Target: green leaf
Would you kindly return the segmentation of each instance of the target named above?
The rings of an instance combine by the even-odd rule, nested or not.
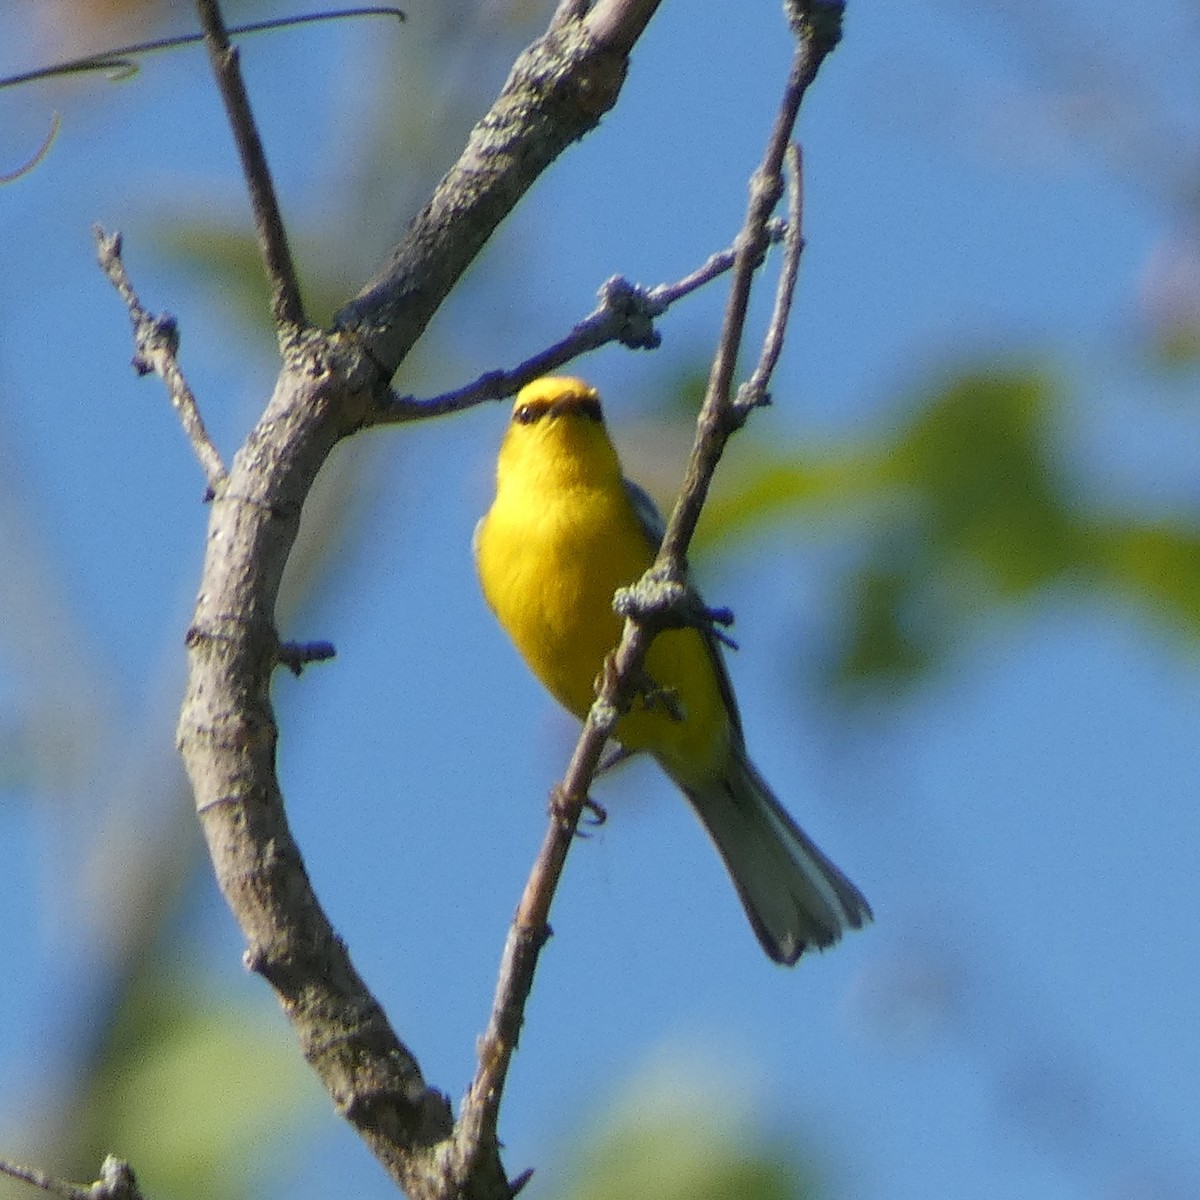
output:
[[[742,1115],[725,1111],[714,1097],[679,1094],[663,1105],[664,1096],[648,1106],[636,1095],[622,1106],[624,1111],[584,1149],[574,1182],[561,1193],[570,1200],[611,1200],[615,1197],[636,1197],[640,1200],[796,1200],[814,1194],[795,1158],[795,1147],[772,1146],[747,1127]]]
[[[945,625],[939,627],[940,637],[930,634],[929,623],[910,619],[915,607],[914,595],[918,590],[914,571],[891,569],[875,563],[870,563],[847,584],[845,636],[827,671],[829,682],[840,692],[858,688],[864,683],[891,685],[911,683],[928,669],[946,632]]]
[[[1058,396],[1058,388],[1045,374],[1032,370],[1009,369],[967,373],[942,390],[895,446],[890,465],[897,483],[919,495],[934,556],[944,561],[961,554],[981,566],[1002,594],[1018,597],[1087,561],[1091,545],[1067,499],[1061,473],[1055,470],[1048,415]]]
[[[260,1011],[218,999],[202,989],[153,974],[127,997],[93,1080],[85,1119],[96,1163],[109,1151],[134,1163],[147,1193],[161,1198],[203,1196],[213,1200],[235,1200],[256,1190],[252,1185],[271,1164],[263,1151],[290,1126],[318,1107],[321,1093],[275,1012],[266,1006]]]
[[[1200,531],[1171,523],[1114,526],[1098,529],[1094,535],[1097,557],[1108,582],[1143,605],[1154,614],[1166,618],[1190,638],[1200,639]]]

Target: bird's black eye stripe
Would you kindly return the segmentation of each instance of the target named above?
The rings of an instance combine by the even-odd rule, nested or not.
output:
[[[601,403],[594,395],[578,399],[576,406],[579,412],[589,419],[599,423],[603,422]]]
[[[604,423],[600,401],[593,393],[571,393],[560,399],[534,399],[516,406],[512,414],[513,423],[524,425],[531,425],[548,416],[553,417],[566,414],[576,414],[599,424]]]

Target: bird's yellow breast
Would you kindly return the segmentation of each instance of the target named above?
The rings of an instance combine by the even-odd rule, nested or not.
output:
[[[605,658],[619,642],[623,621],[611,610],[615,590],[635,582],[652,563],[655,551],[624,488],[619,469],[601,428],[604,447],[571,445],[565,459],[559,445],[504,447],[495,502],[479,527],[476,549],[478,569],[485,596],[529,667],[563,706],[582,720],[594,700],[596,680]],[[729,721],[709,648],[698,631],[685,629],[664,631],[651,644],[645,674],[667,697],[641,696],[617,726],[617,737],[627,749],[652,751],[676,777],[703,776],[717,770],[729,752]],[[518,438],[530,431],[509,430]]]

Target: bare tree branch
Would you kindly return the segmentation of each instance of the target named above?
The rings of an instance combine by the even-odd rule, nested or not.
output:
[[[553,371],[585,353],[615,341],[632,348],[657,348],[661,339],[652,322],[674,303],[732,268],[736,253],[731,249],[713,254],[703,265],[680,281],[647,289],[614,275],[599,289],[600,305],[579,323],[563,339],[511,369],[488,372],[462,388],[427,399],[393,395],[368,416],[371,424],[401,423],[461,411],[481,403],[498,400],[515,394],[527,383]],[[784,221],[770,221],[766,233],[771,242],[787,239],[787,227]]]
[[[519,55],[501,92],[488,114],[475,127],[459,160],[441,182],[380,271],[335,319],[336,326],[355,339],[378,365],[382,376],[389,379],[460,275],[531,183],[561,152],[595,126],[616,101],[628,67],[628,49],[614,48],[634,41],[660,0],[630,5],[625,25],[607,27],[604,41],[592,36],[591,17],[577,0],[566,0],[557,10],[546,33]]]
[[[790,315],[804,242],[802,229],[803,197],[802,152],[798,144],[792,142],[785,155],[788,178],[788,216],[786,224],[787,234],[784,241],[784,259],[777,286],[774,308],[756,367],[749,380],[739,388],[734,404],[741,413],[748,413],[749,409],[770,403],[768,385],[781,353]]]
[[[59,1180],[34,1168],[25,1167],[0,1159],[0,1173],[22,1181],[49,1193],[63,1197],[67,1200],[143,1200],[133,1172],[127,1163],[109,1154],[103,1162],[99,1179],[91,1185],[83,1186]]]
[[[240,71],[238,50],[231,45],[217,0],[195,0],[212,67],[234,135],[250,194],[255,225],[271,290],[272,315],[280,337],[286,340],[306,321],[300,289],[273,183]]]
[[[654,571],[657,577],[680,583],[684,580],[686,551],[702,509],[715,466],[730,435],[744,422],[745,414],[731,400],[731,383],[744,327],[754,268],[764,250],[767,221],[784,189],[782,166],[801,103],[824,60],[840,39],[841,0],[792,0],[787,12],[798,43],[784,95],[761,165],[752,177],[746,221],[736,244],[737,256],[725,317],[697,427],[697,436],[679,499],[670,517]],[[770,379],[761,380],[764,390]]]
[[[178,364],[179,333],[174,318],[167,315],[152,317],[141,304],[126,271],[121,256],[121,234],[106,235],[97,224],[94,229],[99,264],[126,305],[133,325],[135,353],[132,363],[138,374],[157,373],[166,386],[169,396],[208,481],[208,499],[216,496],[225,483],[226,471],[219,454],[209,437],[193,394]]]
[[[456,1196],[508,1200],[515,1186],[505,1177],[492,1124],[466,1157],[458,1155],[447,1099],[425,1083],[415,1058],[397,1037],[317,902],[286,820],[275,763],[277,733],[269,684],[281,654],[274,616],[281,574],[297,533],[302,505],[316,473],[338,440],[360,428],[390,399],[388,380],[443,299],[498,224],[556,155],[582,137],[616,101],[627,67],[627,56],[592,38],[582,4],[562,4],[549,30],[519,57],[496,103],[475,128],[463,153],[378,275],[342,313],[333,335],[298,326],[281,338],[285,364],[264,412],[231,464],[228,480],[211,507],[204,568],[188,638],[189,677],[177,734],[217,880],[248,942],[244,961],[272,984],[313,1068],[336,1103],[389,1173],[416,1200]],[[226,98],[240,146],[253,140],[248,113]],[[282,292],[275,305],[278,320],[299,322],[299,307]],[[223,82],[234,73],[225,51],[213,55]],[[206,0],[210,26],[220,28],[214,0]],[[654,6],[641,4],[635,15],[641,28]],[[284,288],[287,263],[277,265],[276,287]]]
[[[760,168],[752,176],[747,214],[735,244],[733,277],[720,341],[713,362],[684,487],[672,513],[663,545],[653,567],[635,587],[617,593],[616,608],[627,617],[621,642],[604,666],[601,683],[564,777],[552,795],[551,818],[507,938],[489,1024],[480,1043],[478,1069],[462,1106],[456,1137],[461,1170],[469,1170],[476,1148],[494,1137],[507,1072],[519,1036],[540,953],[550,934],[548,916],[557,886],[606,743],[639,687],[645,654],[659,629],[697,619],[680,607],[686,603],[684,555],[715,468],[728,438],[746,418],[735,409],[730,393],[733,366],[743,338],[750,286],[765,251],[769,216],[783,191],[781,168],[801,102],[821,63],[837,42],[837,25],[792,22],[799,41],[783,98]],[[781,342],[782,331],[772,320],[762,352],[764,390]],[[792,233],[794,250],[782,273],[791,281],[780,285],[789,298],[801,243],[798,219]]]

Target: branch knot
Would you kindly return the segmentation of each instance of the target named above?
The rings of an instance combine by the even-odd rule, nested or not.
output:
[[[656,633],[664,629],[693,628],[712,633],[723,641],[728,641],[713,626],[730,626],[734,620],[733,612],[727,608],[708,608],[695,589],[671,577],[661,568],[653,567],[636,584],[617,590],[612,607],[619,616],[634,620],[647,629]]]
[[[653,300],[647,290],[619,276],[613,276],[602,285],[598,293],[602,308],[613,315],[620,323],[615,336],[620,343],[631,349],[656,349],[661,343],[661,334],[654,328],[653,320],[666,309],[666,304]]]

